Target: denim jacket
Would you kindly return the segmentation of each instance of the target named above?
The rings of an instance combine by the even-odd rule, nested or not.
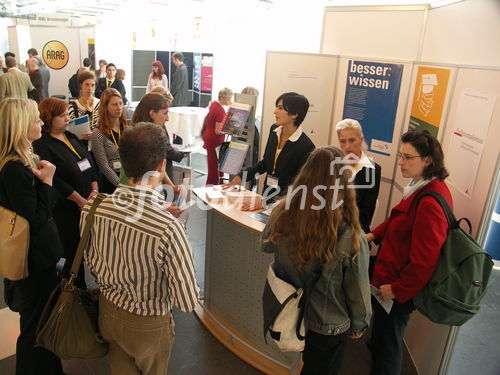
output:
[[[353,259],[351,246],[352,240],[352,233],[350,229],[346,230],[337,241],[337,253],[341,259],[336,259],[330,263],[321,265],[319,262],[306,264],[303,268],[299,268],[295,261],[288,256],[287,249],[293,246],[285,239],[280,239],[278,245],[266,241],[269,234],[269,223],[264,230],[261,240],[261,249],[265,252],[274,254],[274,268],[276,275],[296,287],[305,289],[317,272],[321,270],[319,278],[311,294],[308,307],[305,313],[305,323],[306,329],[325,335],[337,335],[350,329],[355,332],[362,332],[368,327],[372,312],[371,307],[368,271],[369,249],[363,232],[359,235],[360,249],[357,256]]]

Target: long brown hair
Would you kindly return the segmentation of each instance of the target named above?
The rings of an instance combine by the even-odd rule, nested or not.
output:
[[[107,107],[112,97],[117,97],[122,98],[120,92],[113,88],[108,88],[101,94],[99,106],[99,128],[103,134],[109,136],[113,128],[113,124],[109,113]],[[127,122],[125,112],[123,109],[122,115],[119,120],[121,129],[125,129]]]
[[[289,256],[298,262],[301,266],[311,261],[319,260],[323,263],[329,263],[349,254],[338,254],[337,245],[339,229],[343,226],[352,230],[352,255],[356,256],[360,248],[359,237],[361,230],[358,210],[355,198],[355,189],[350,187],[351,169],[342,162],[344,155],[339,148],[331,146],[317,148],[312,152],[298,174],[288,195],[281,200],[273,210],[270,219],[270,234],[268,240],[275,244],[281,239],[286,240]]]
[[[167,98],[162,95],[158,93],[147,93],[141,100],[134,112],[132,120],[132,124],[143,122],[154,122],[150,115],[150,111],[152,110],[156,112],[169,107]]]

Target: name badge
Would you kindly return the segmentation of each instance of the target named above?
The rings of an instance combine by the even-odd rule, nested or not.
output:
[[[113,169],[115,170],[119,170],[121,167],[121,162],[119,161],[114,161],[113,164]]]
[[[83,172],[91,168],[91,165],[89,161],[85,158],[77,162],[79,168],[81,172]]]
[[[278,181],[279,181],[277,177],[271,175],[267,175],[266,181],[266,185],[274,188],[278,188]]]

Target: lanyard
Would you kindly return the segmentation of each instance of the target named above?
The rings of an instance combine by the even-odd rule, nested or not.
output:
[[[118,151],[119,147],[118,144],[115,138],[113,130],[111,130],[111,135],[116,148]],[[121,131],[119,126],[118,133],[118,141],[121,137]]]
[[[74,147],[70,142],[64,133],[64,136],[66,143],[68,147],[74,154],[78,156],[79,159],[82,159],[80,155],[78,153]]]
[[[114,82],[116,80],[114,79],[111,81],[110,82],[107,78],[106,80],[107,84],[107,88],[110,88]]]

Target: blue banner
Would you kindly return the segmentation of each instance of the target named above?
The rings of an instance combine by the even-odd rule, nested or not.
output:
[[[343,119],[350,118],[358,120],[362,126],[365,139],[370,151],[390,156],[393,136],[403,69],[403,64],[395,64],[359,61],[350,60],[349,62],[343,115]]]
[[[200,91],[201,87],[201,76],[202,58],[201,53],[194,53],[193,62],[194,67],[193,72],[193,89],[196,91]]]

